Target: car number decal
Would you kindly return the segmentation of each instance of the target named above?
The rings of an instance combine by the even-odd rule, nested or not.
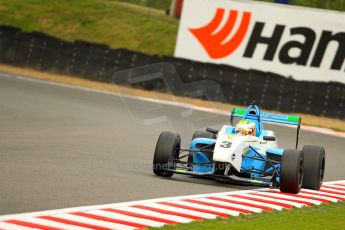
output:
[[[232,143],[227,141],[222,141],[222,144],[221,142],[220,147],[225,148],[230,148]]]

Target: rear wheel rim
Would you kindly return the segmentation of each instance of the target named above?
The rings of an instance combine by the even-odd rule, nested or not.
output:
[[[299,162],[298,178],[298,187],[300,188],[302,187],[303,179],[303,162],[302,158]]]
[[[321,164],[320,175],[320,183],[324,182],[323,181],[324,176],[325,164],[325,157],[323,153],[322,158]]]

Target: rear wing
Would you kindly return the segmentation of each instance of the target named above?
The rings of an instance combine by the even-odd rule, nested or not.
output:
[[[301,117],[295,116],[286,115],[280,114],[276,114],[264,112],[260,112],[259,116],[260,118],[259,119],[263,122],[267,122],[284,124],[289,125],[295,125],[297,126],[301,124]],[[231,113],[232,118],[233,117],[244,118],[245,115],[246,117],[247,109],[244,109],[234,108]]]
[[[277,123],[287,125],[292,125],[297,126],[297,127],[296,148],[297,150],[299,137],[301,122],[301,117],[288,115],[278,114],[269,113],[265,112],[260,112],[258,109],[258,114],[254,115],[256,116],[259,122],[264,122]],[[248,109],[244,109],[234,108],[231,113],[230,120],[231,124],[233,123],[233,119],[237,117],[237,118],[246,119],[246,118],[250,119],[252,116],[249,112],[249,110],[250,106]]]

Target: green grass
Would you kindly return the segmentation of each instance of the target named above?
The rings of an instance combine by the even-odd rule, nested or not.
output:
[[[114,48],[127,48],[152,54],[159,54],[172,55],[174,49],[178,26],[178,20],[167,16],[162,10],[157,10],[117,1],[105,0],[8,0],[0,0],[0,24],[10,25],[21,28],[26,31],[40,31],[59,38],[72,41],[77,39],[106,44]]]
[[[239,217],[219,218],[215,220],[197,221],[187,224],[172,225],[161,228],[163,230],[175,230],[179,229],[184,230],[203,229],[209,229],[216,230],[220,229],[243,230],[253,229],[257,230],[278,229],[301,229],[305,230],[330,229],[345,229],[345,202],[335,203],[325,204],[318,206],[305,207],[300,209],[296,208],[288,210],[268,212],[251,214],[252,215],[240,215]]]
[[[125,2],[135,4],[137,4],[148,7],[153,8],[164,10],[164,11],[170,8],[171,0],[120,0],[118,1]]]
[[[290,0],[291,4],[301,6],[312,7],[316,8],[329,9],[341,11],[345,11],[345,0]],[[172,0],[119,0],[123,2],[128,2],[145,6],[164,10],[169,9],[171,1]],[[273,0],[258,0],[260,1],[273,2]]]
[[[174,50],[178,27],[178,20],[165,15],[165,10],[169,8],[171,0],[0,0],[0,24],[18,27],[26,31],[31,31],[35,30],[41,32],[69,41],[82,40],[99,43],[106,44],[113,48],[127,48],[133,50],[151,54],[172,55]],[[345,0],[292,0],[296,5],[300,5],[341,10],[345,10]]]

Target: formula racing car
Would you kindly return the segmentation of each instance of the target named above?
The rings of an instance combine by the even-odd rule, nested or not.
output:
[[[249,185],[257,185],[280,189],[281,192],[297,193],[303,188],[319,190],[323,181],[325,166],[325,149],[320,146],[307,145],[298,151],[298,145],[301,117],[261,112],[258,106],[253,103],[246,109],[233,109],[230,116],[230,125],[225,125],[219,130],[210,128],[195,131],[189,148],[181,148],[181,142],[180,135],[170,132],[162,132],[159,137],[156,146],[153,161],[153,174],[164,177],[171,177],[174,173],[190,175],[200,177],[215,178],[216,180]],[[295,149],[282,149],[277,146],[275,132],[265,129],[262,122],[278,123],[297,127]],[[241,120],[234,126],[234,118]]]

